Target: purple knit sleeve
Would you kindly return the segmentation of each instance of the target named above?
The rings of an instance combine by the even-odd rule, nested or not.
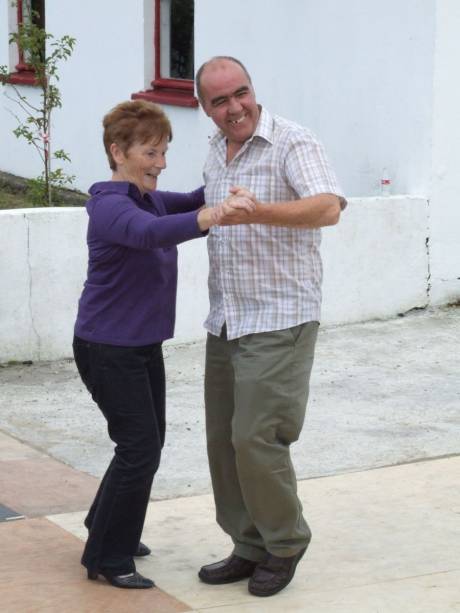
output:
[[[174,246],[191,239],[203,236],[197,222],[197,213],[194,211],[158,217],[137,207],[129,197],[117,194],[107,194],[96,203],[95,202],[90,214],[90,220],[91,234],[101,240],[111,243],[142,250]]]
[[[183,213],[189,211],[194,211],[201,207],[205,203],[204,192],[204,187],[201,187],[189,193],[180,193],[165,191],[166,192],[161,191],[153,192],[151,195],[154,200],[158,196],[163,202],[168,215],[172,214]]]

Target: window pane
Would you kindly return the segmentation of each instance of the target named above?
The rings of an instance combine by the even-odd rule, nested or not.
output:
[[[24,21],[31,22],[43,29],[45,28],[45,0],[23,0],[21,4],[22,4],[22,13]]]
[[[161,74],[163,78],[186,79],[194,80],[194,0],[161,0]]]
[[[28,35],[28,28],[32,25],[44,30],[45,26],[45,0],[18,0],[17,6],[18,8],[18,18],[22,23],[25,29],[25,34]],[[33,70],[33,64],[44,59],[45,55],[45,37],[43,36],[41,40],[41,46],[33,51],[30,49],[22,49],[18,44],[18,52],[19,60],[15,70],[22,71],[29,71]]]
[[[45,27],[45,0],[31,0],[31,7],[34,12],[33,22],[40,27],[44,29]]]

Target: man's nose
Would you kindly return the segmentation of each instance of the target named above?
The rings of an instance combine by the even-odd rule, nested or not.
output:
[[[241,111],[242,107],[242,106],[239,100],[235,97],[231,97],[229,101],[229,107],[228,107],[230,112],[233,113]]]

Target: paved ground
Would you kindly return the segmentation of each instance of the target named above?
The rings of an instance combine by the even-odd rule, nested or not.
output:
[[[204,447],[202,387],[203,345],[168,346],[167,365],[169,383],[168,438],[162,466],[152,493],[151,505],[143,537],[155,553],[138,564],[139,570],[155,579],[160,589],[133,594],[86,580],[78,562],[85,533],[80,523],[111,453],[102,420],[79,381],[72,361],[0,367],[0,502],[27,519],[0,523],[0,611],[7,613],[25,612],[170,611],[242,612],[371,613],[441,613],[460,610],[460,491],[457,483],[460,469],[460,308],[417,312],[395,320],[323,329],[319,341],[306,426],[293,454],[300,480],[299,490],[315,538],[290,587],[277,597],[262,600],[249,596],[244,583],[214,588],[198,583],[195,572],[200,565],[229,552],[228,540],[215,526]]]
[[[460,307],[431,312],[419,311],[394,320],[322,329],[319,336],[306,424],[301,439],[292,449],[299,478],[309,478],[459,453],[460,361]],[[0,367],[0,429],[67,464],[97,477],[101,476],[112,453],[112,445],[105,432],[105,422],[80,381],[73,361]],[[203,343],[166,347],[168,383],[168,430],[165,452],[153,493],[154,498],[175,497],[210,492],[205,449],[202,388],[204,348]]]

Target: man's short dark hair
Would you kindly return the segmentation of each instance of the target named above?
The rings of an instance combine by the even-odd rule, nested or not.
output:
[[[195,80],[198,99],[202,105],[204,101],[203,97],[203,93],[201,85],[201,80],[202,74],[205,68],[209,65],[217,61],[226,60],[234,63],[241,67],[248,79],[252,85],[252,81],[249,72],[241,61],[231,56],[215,56],[201,65],[196,74]]]

